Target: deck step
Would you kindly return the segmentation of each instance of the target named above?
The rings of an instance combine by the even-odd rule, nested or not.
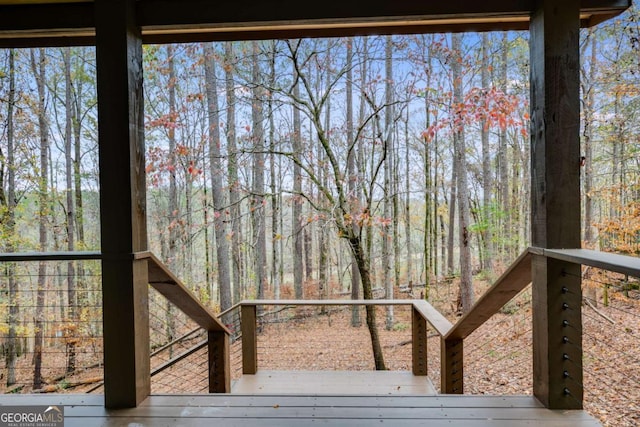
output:
[[[232,394],[318,394],[365,395],[433,395],[437,393],[430,379],[424,376],[414,376],[411,372],[403,371],[278,371],[260,370],[254,375],[243,375],[232,387]]]
[[[418,396],[290,395],[281,394],[261,395],[219,394],[215,395],[154,395],[145,400],[138,408],[121,410],[107,410],[103,407],[104,397],[99,395],[0,395],[0,405],[53,405],[64,406],[65,427],[85,427],[134,425],[157,426],[239,426],[292,427],[322,425],[354,427],[381,425],[404,427],[423,426],[476,426],[517,427],[522,426],[591,427],[600,426],[599,422],[583,411],[547,410],[532,396],[479,396],[457,395]]]

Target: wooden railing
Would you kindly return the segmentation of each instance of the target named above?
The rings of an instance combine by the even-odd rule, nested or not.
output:
[[[199,326],[207,331],[208,338],[206,344],[199,344],[181,354],[149,373],[150,376],[167,367],[176,363],[206,345],[208,350],[209,393],[228,393],[231,389],[229,353],[229,331],[215,315],[197,299],[195,295],[151,252],[140,252],[132,255],[133,260],[146,261],[149,284],[183,312]],[[37,253],[16,253],[0,254],[0,262],[74,261],[81,260],[101,260],[104,256],[99,252],[59,252]],[[124,313],[104,313],[104,316],[122,316]],[[139,311],[148,315],[148,309]]]
[[[640,258],[583,249],[552,249],[528,248],[518,258],[484,295],[476,303],[468,313],[457,321],[443,336],[441,367],[441,389],[443,393],[462,394],[464,390],[463,376],[464,354],[464,339],[484,323],[527,286],[532,282],[532,265],[536,260],[549,259],[561,261],[569,264],[591,266],[640,278]],[[547,323],[560,325],[569,325],[568,321],[562,317],[570,311],[580,313],[579,309],[568,310],[568,305],[561,301],[536,301],[536,293],[534,288],[533,297],[533,311],[546,310],[541,316],[555,316]],[[546,349],[552,354],[554,360],[572,359],[582,360],[582,345],[566,345],[568,340],[565,335],[557,344],[557,348]],[[582,331],[581,317],[573,315],[571,327],[573,331]],[[551,392],[569,394],[580,397],[580,406],[582,402],[583,389],[572,391],[566,389]],[[550,303],[559,306],[559,310],[554,311],[547,308]],[[582,388],[582,383],[574,381],[571,386]],[[536,356],[536,343],[534,334],[534,360]],[[543,286],[534,282],[532,286]],[[562,289],[561,293],[566,293],[567,289]],[[581,336],[576,340],[581,344]],[[567,375],[566,370],[563,375]]]
[[[181,281],[151,252],[134,253],[134,260],[147,260],[149,284],[207,332],[209,385],[209,393],[227,393],[231,391],[229,351],[229,331],[213,313],[201,303],[193,293],[183,285]],[[181,356],[186,357],[193,352],[198,350],[196,345],[191,351],[187,351]],[[176,359],[170,362],[175,363]]]
[[[527,286],[531,281],[531,265],[532,253],[528,249],[500,276],[492,287],[477,301],[469,312],[457,321],[449,331],[443,335],[441,367],[441,389],[443,393],[456,394],[463,394],[464,362],[464,339],[493,316],[507,303]]]
[[[528,248],[475,304],[470,311],[453,325],[426,301],[416,300],[267,300],[244,301],[239,304],[241,312],[242,358],[242,370],[244,374],[254,374],[258,371],[257,342],[257,306],[321,306],[410,305],[412,309],[412,370],[415,375],[427,375],[427,323],[431,325],[441,337],[441,393],[460,394],[464,392],[463,372],[464,358],[464,340],[527,286],[532,280],[533,264],[548,260],[555,260],[566,266],[585,265],[640,278],[640,258],[582,249],[552,249]],[[133,254],[133,259],[147,262],[149,284],[179,308],[201,327],[208,331],[209,392],[230,392],[229,330],[150,252]],[[102,259],[102,254],[95,252],[0,254],[0,262],[88,260]],[[580,314],[579,307],[565,311],[566,305],[563,301],[536,301],[536,286],[543,286],[534,282],[533,302],[534,315],[553,317],[547,324],[568,324],[563,316],[570,311]],[[567,359],[582,360],[581,336],[567,351],[563,346],[564,338],[559,341],[556,348],[544,349],[555,359]],[[581,334],[581,318],[573,314],[571,328]],[[573,392],[574,400],[582,399],[582,389]],[[536,356],[536,340],[534,323],[534,360]],[[559,306],[558,310],[549,310],[550,305]],[[576,382],[573,387],[582,387],[581,382]],[[566,389],[552,392],[567,393]],[[577,303],[574,295],[572,303]]]
[[[415,376],[427,376],[427,323],[431,325],[442,338],[447,334],[452,325],[446,318],[426,301],[420,300],[246,300],[240,303],[241,315],[242,355],[242,374],[254,374],[258,371],[257,318],[257,306],[264,306],[365,306],[369,305],[380,306],[412,306],[412,371]]]

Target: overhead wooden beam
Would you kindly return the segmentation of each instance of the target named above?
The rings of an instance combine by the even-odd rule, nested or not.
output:
[[[580,0],[537,0],[530,27],[531,101],[531,206],[532,244],[540,248],[581,248],[580,227],[580,87],[579,23]],[[546,407],[554,409],[581,409],[583,397],[582,375],[581,274],[580,265],[549,258],[542,255],[534,255],[532,269],[533,333],[533,393]]]
[[[301,3],[295,0],[245,0],[241,2],[212,2],[208,0],[138,0],[136,4],[136,25],[141,28],[143,43],[157,43],[311,37],[347,36],[377,34],[515,30],[527,30],[533,8],[534,0],[508,0],[421,2],[410,0],[373,0],[364,7],[359,0],[331,0]],[[0,0],[0,46],[30,46],[93,45],[95,22],[92,2],[78,2],[54,4],[5,4]],[[581,26],[590,26],[619,14],[631,5],[631,0],[581,0]]]
[[[418,22],[452,24],[459,22],[493,22],[498,25],[519,20],[528,22],[534,7],[534,0],[504,0],[429,2],[423,2],[412,0],[369,0],[364,8],[360,0],[328,0],[320,2],[300,2],[296,0],[245,0],[241,2],[219,2],[213,3],[209,0],[183,0],[179,2],[180,7],[175,7],[175,0],[143,0],[138,2],[138,11],[140,18],[140,24],[146,31],[155,27],[192,29],[209,26],[253,26],[257,24],[303,26],[313,24],[339,24],[358,25],[369,24],[381,27],[390,22],[404,23]],[[630,0],[581,0],[581,15],[585,17],[596,14],[620,13],[630,6]]]
[[[96,38],[97,91],[98,97],[98,131],[102,265],[103,317],[105,380],[105,405],[110,408],[135,407],[150,394],[148,278],[147,259],[135,260],[133,253],[147,250],[146,202],[143,96],[142,42],[140,30],[135,24],[135,0],[96,0],[95,7],[97,32]]]

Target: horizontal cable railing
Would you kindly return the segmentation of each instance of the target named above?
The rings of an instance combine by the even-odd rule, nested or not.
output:
[[[532,319],[531,286],[527,286],[485,322],[465,338],[464,347],[464,390],[466,394],[499,395],[529,395],[532,391]]]
[[[584,407],[607,426],[636,426],[640,420],[640,408],[637,403],[640,399],[640,333],[637,326],[640,313],[640,258],[581,249],[560,250],[529,248],[518,259],[477,302],[471,310],[457,322],[445,336],[442,387],[447,393],[512,394],[531,393],[533,380],[532,362],[534,349],[532,314],[547,307],[535,301],[530,284],[534,257],[546,258],[566,263],[583,265],[582,274],[575,274],[572,269],[563,269],[560,274],[568,278],[574,276],[582,281],[582,308],[569,303],[553,301],[569,317],[572,312],[580,313],[577,324],[562,320],[558,327],[564,329],[559,342],[548,350],[556,360],[565,362],[568,366],[563,375],[567,385],[564,393],[574,406]],[[564,287],[560,290],[575,302],[576,298],[571,289]],[[572,389],[584,391],[584,399],[573,395]],[[572,361],[570,354],[581,354],[582,361]]]
[[[598,418],[607,426],[640,426],[640,327],[640,278],[634,278],[624,273],[613,273],[599,268],[589,267],[582,270],[584,304],[582,313],[583,327],[584,374],[583,379],[585,394],[585,409]]]
[[[104,257],[98,252],[60,252],[56,253],[24,253],[0,254],[0,262],[2,266],[0,310],[0,347],[2,345],[6,392],[59,391],[73,388],[75,392],[103,392],[102,307],[100,260]],[[191,392],[228,392],[230,387],[228,359],[228,329],[151,253],[131,254],[131,259],[146,260],[150,287],[149,308],[151,379],[152,391],[160,393]]]
[[[82,392],[102,379],[103,373],[103,353],[101,267],[96,253],[83,253],[76,260],[71,254],[16,254],[0,255],[0,346],[2,350],[0,361],[0,391],[4,393],[59,392],[69,391]]]

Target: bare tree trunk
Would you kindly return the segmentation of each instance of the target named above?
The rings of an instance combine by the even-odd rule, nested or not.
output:
[[[410,172],[410,146],[409,142],[410,134],[409,127],[410,109],[407,107],[404,126],[405,133],[404,137],[405,143],[404,159],[405,165],[405,177],[404,188],[405,194],[404,205],[405,239],[405,243],[407,254],[407,283],[410,289],[413,284],[413,249],[411,231],[412,233],[411,220],[411,195]]]
[[[594,108],[594,89],[596,75],[597,53],[597,37],[592,29],[589,33],[591,51],[590,56],[589,73],[582,80],[587,82],[585,87],[583,87],[583,93],[586,99],[584,110],[585,119],[584,130],[584,159],[583,163],[584,201],[584,239],[588,247],[592,247],[594,243],[593,226],[593,198],[591,193],[593,186],[593,142]]]
[[[231,283],[229,264],[229,249],[227,237],[227,206],[225,200],[224,189],[225,175],[221,163],[221,151],[220,123],[214,50],[211,43],[206,43],[204,47],[204,53],[205,84],[206,90],[208,114],[210,178],[214,213],[214,235],[216,246],[217,276],[220,308],[223,312],[232,306]]]
[[[74,114],[72,94],[71,63],[71,49],[67,46],[63,51],[63,55],[65,82],[65,108],[66,112],[65,133],[65,167],[66,189],[66,211],[67,251],[75,251],[75,219],[76,219],[73,183],[73,130]],[[66,369],[67,374],[74,374],[76,367],[76,353],[75,349],[78,317],[77,313],[75,265],[74,261],[68,261],[67,266],[67,287],[68,309],[65,331],[66,337],[67,364]]]
[[[499,133],[498,160],[498,174],[500,178],[499,189],[500,187],[500,206],[502,210],[503,222],[501,228],[501,239],[504,251],[510,258],[512,254],[512,238],[511,234],[513,231],[511,219],[512,215],[509,196],[510,192],[508,174],[508,158],[507,135],[505,129],[500,129]],[[507,33],[504,31],[501,44],[501,52],[502,56],[500,64],[500,73],[499,81],[500,89],[503,93],[507,93],[508,65],[507,61],[508,57],[508,44]]]
[[[485,227],[482,233],[482,240],[484,248],[484,262],[483,269],[493,273],[493,242],[491,212],[491,205],[493,185],[493,181],[491,163],[491,151],[489,141],[489,136],[488,121],[484,118],[480,121],[481,131],[482,153],[482,172],[483,203],[481,219],[484,221]],[[487,34],[483,32],[482,39],[481,85],[484,92],[490,90],[489,71],[489,43]]]
[[[325,299],[329,298],[330,292],[327,272],[329,261],[329,238],[327,235],[327,228],[323,226],[318,227],[319,242],[318,246],[320,259],[318,289],[320,298]],[[328,88],[331,84],[332,79],[331,66],[331,49],[329,45],[326,53],[325,66],[326,78],[325,83]],[[328,94],[326,102],[324,122],[324,128],[331,131],[331,94]],[[318,167],[318,174],[324,186],[328,186],[327,175],[322,167]],[[318,143],[318,158],[323,165],[326,161],[326,156],[322,149],[322,145]],[[311,254],[312,241],[309,241],[308,250],[304,248],[308,258]],[[321,307],[321,312],[325,311],[325,307]],[[323,205],[327,203],[317,201]],[[319,200],[322,196],[318,193]],[[342,261],[341,256],[338,261]]]
[[[432,208],[433,186],[433,182],[431,178],[432,161],[430,144],[425,141],[423,158],[424,162],[425,186],[424,196],[425,198],[425,209],[423,226],[424,228],[423,235],[422,258],[425,288],[426,289],[425,298],[428,299],[428,293],[431,283],[433,251],[431,246],[432,238],[432,229],[431,231],[432,217],[437,214]],[[426,128],[430,127],[430,117],[428,96],[425,97],[426,117]],[[407,176],[407,187],[409,184],[409,176]],[[409,201],[409,190],[407,190],[407,197]],[[407,218],[410,218],[407,213]]]
[[[353,102],[353,38],[347,39],[347,45],[346,104],[346,123],[347,141],[354,141]],[[358,150],[361,144],[360,141],[356,141],[356,149],[349,150],[347,157],[348,189],[349,195],[349,203],[351,203],[353,212],[361,212],[357,170],[356,165]],[[355,256],[351,252],[351,297],[354,301],[360,298],[360,286],[361,288],[360,273]],[[361,327],[360,311],[360,307],[352,306],[351,327]],[[354,235],[360,235],[360,228],[357,222],[352,223]]]
[[[77,237],[77,247],[81,249],[85,249],[84,211],[83,205],[82,182],[81,157],[82,159],[82,128],[84,84],[83,76],[77,76],[75,82],[74,102],[75,108],[75,117],[73,122],[74,144],[73,172],[74,174],[74,193],[76,233]],[[77,264],[77,288],[80,291],[76,297],[78,307],[82,307],[86,305],[87,293],[82,291],[86,289],[84,281],[84,264],[81,262]],[[83,55],[87,54],[85,48],[80,48],[79,52]]]
[[[442,216],[438,212],[439,205],[438,202],[438,190],[440,181],[439,176],[439,166],[440,162],[439,155],[438,137],[436,135],[433,141],[433,152],[431,157],[433,165],[433,180],[431,185],[432,191],[432,214],[431,241],[429,245],[433,252],[431,256],[432,260],[433,274],[437,284],[440,271],[439,267],[438,250],[438,237],[440,234],[442,241],[440,248],[440,253],[442,257],[440,265],[444,271],[444,255],[445,251],[444,246],[444,225],[442,220]],[[439,223],[441,227],[437,227]]]
[[[229,194],[232,234],[231,241],[233,284],[233,303],[238,303],[242,298],[243,293],[242,278],[242,256],[241,252],[242,240],[240,201],[240,188],[238,176],[237,151],[236,138],[236,102],[234,76],[235,59],[232,41],[225,43],[225,87],[227,106],[227,126],[226,131],[228,156]]]
[[[350,246],[352,253],[356,259],[360,271],[363,288],[363,295],[365,300],[373,300],[371,277],[368,258],[364,253],[361,238],[357,236],[354,236],[349,239]],[[376,324],[376,307],[371,305],[366,305],[366,322],[370,334],[376,370],[386,370],[386,367]]]
[[[254,234],[255,248],[256,287],[258,299],[264,299],[265,287],[267,283],[265,270],[266,264],[266,233],[264,213],[264,173],[265,169],[264,152],[264,138],[263,94],[260,71],[258,42],[254,41],[252,45],[252,79],[254,83],[252,112],[253,134],[254,151],[253,156],[253,194],[251,198],[251,214]]]
[[[459,211],[459,235],[460,257],[460,308],[463,314],[470,310],[474,301],[474,296],[471,269],[471,233],[469,229],[470,216],[466,159],[466,148],[463,121],[459,116],[454,130],[454,154],[457,165],[457,188]],[[452,49],[456,58],[452,60],[453,88],[453,100],[455,111],[453,115],[457,116],[461,114],[460,107],[463,103],[462,85],[461,54],[461,34],[453,34],[452,39]]]
[[[292,226],[294,243],[293,254],[293,258],[294,290],[296,299],[301,299],[304,297],[303,286],[303,261],[302,257],[303,247],[303,240],[301,220],[302,212],[302,178],[301,169],[298,164],[294,164],[293,169],[293,189],[294,195],[293,199]],[[293,125],[294,129],[293,140],[293,151],[295,156],[301,156],[302,150],[301,118],[299,108],[294,104],[293,111]],[[293,78],[296,83],[293,88],[294,96],[300,98],[300,92],[297,72],[294,70]]]
[[[371,128],[370,133],[374,135],[377,131],[374,123],[363,128],[360,137],[356,143],[357,150],[356,169],[359,173],[364,173],[366,168],[365,149],[367,145],[363,139],[367,132],[367,127]],[[370,221],[365,221],[360,232],[364,252],[369,260],[371,259],[373,246],[374,246],[373,227]],[[368,38],[364,36],[360,58],[361,68],[361,78],[362,82],[367,82],[369,77],[369,72],[368,63],[370,59],[369,56]],[[358,123],[364,123],[365,119],[365,115],[366,99],[368,95],[366,91],[366,84],[362,84],[360,92],[360,100],[358,116]],[[370,215],[369,208],[362,196],[365,192],[365,181],[362,180],[359,190],[358,198],[359,206],[363,207],[357,211],[362,211],[363,215]],[[372,288],[375,282],[374,272],[370,264],[369,267],[369,281]]]
[[[281,239],[280,223],[281,215],[280,211],[281,197],[276,185],[277,181],[276,166],[275,125],[273,99],[273,94],[270,90],[268,97],[269,136],[270,158],[270,180],[272,223],[272,238],[271,281],[273,285],[275,299],[280,299],[281,278],[280,271],[281,265],[280,258],[279,243]],[[276,41],[271,41],[270,64],[270,87],[275,87],[276,71]]]
[[[167,259],[169,269],[175,274],[177,274],[177,251],[179,212],[177,189],[177,180],[176,175],[177,167],[175,126],[169,126],[168,131],[169,155],[169,164],[172,166],[169,168],[168,227],[169,231]],[[171,45],[167,45],[167,63],[169,80],[168,84],[169,100],[169,113],[171,122],[177,120],[176,101],[176,80],[174,58],[174,47]],[[166,306],[165,317],[165,330],[167,342],[171,342],[175,335],[175,321],[173,313],[173,304],[167,299],[165,302]],[[172,348],[169,353],[172,354]]]
[[[437,205],[432,210],[432,199],[435,199],[435,185],[431,178],[432,160],[430,144],[425,140],[424,149],[424,157],[425,190],[424,194],[425,198],[424,234],[423,235],[423,262],[425,285],[425,299],[429,299],[429,292],[430,288],[432,271],[431,267],[434,256],[432,249],[433,236],[431,227],[432,219],[437,213]],[[431,125],[431,104],[430,91],[432,76],[432,60],[431,49],[423,36],[422,41],[425,48],[426,75],[425,106],[425,129],[429,129]],[[410,199],[409,188],[409,162],[407,156],[407,204]]]
[[[7,104],[7,155],[6,162],[0,170],[0,202],[5,208],[4,217],[2,222],[6,224],[6,231],[5,250],[10,253],[15,251],[15,211],[17,202],[16,197],[15,155],[14,107],[16,100],[16,90],[15,85],[16,81],[15,58],[16,52],[13,48],[8,51],[9,57],[9,90]],[[9,315],[7,321],[8,325],[7,348],[5,352],[5,362],[7,369],[6,385],[10,386],[16,383],[16,372],[15,367],[18,351],[17,324],[19,317],[18,286],[15,275],[15,264],[9,262],[6,266],[8,281],[8,297]],[[4,179],[5,170],[7,174],[7,192],[5,197],[4,190],[5,186]],[[4,156],[0,149],[0,159],[4,160]]]
[[[447,239],[447,270],[449,275],[454,275],[454,238],[457,196],[458,164],[454,159],[452,167],[452,172],[449,202],[449,219]]]
[[[48,236],[47,229],[49,224],[47,220],[49,215],[48,180],[49,163],[48,159],[49,143],[48,125],[46,114],[46,98],[45,90],[46,66],[45,49],[39,48],[37,58],[34,50],[31,51],[31,67],[36,81],[38,96],[38,122],[40,142],[40,170],[38,190],[39,194],[39,251],[46,252],[48,244]],[[43,383],[42,372],[42,363],[44,339],[44,318],[45,294],[47,267],[45,261],[40,261],[38,269],[35,322],[33,366],[34,365],[33,390],[41,389]]]
[[[384,169],[385,175],[384,196],[384,216],[385,220],[391,219],[392,215],[391,212],[393,200],[393,165],[394,161],[393,138],[393,117],[394,113],[393,102],[393,73],[392,50],[392,37],[387,35],[385,47],[385,109],[384,146],[386,153],[386,159]],[[383,252],[384,285],[386,290],[386,299],[393,299],[394,295],[394,284],[391,278],[391,262],[392,250],[391,241],[396,237],[392,236],[390,225],[386,220],[382,231],[383,242],[382,246]],[[386,306],[386,329],[391,331],[394,321],[394,315],[393,306]],[[395,217],[392,221],[396,221]]]

